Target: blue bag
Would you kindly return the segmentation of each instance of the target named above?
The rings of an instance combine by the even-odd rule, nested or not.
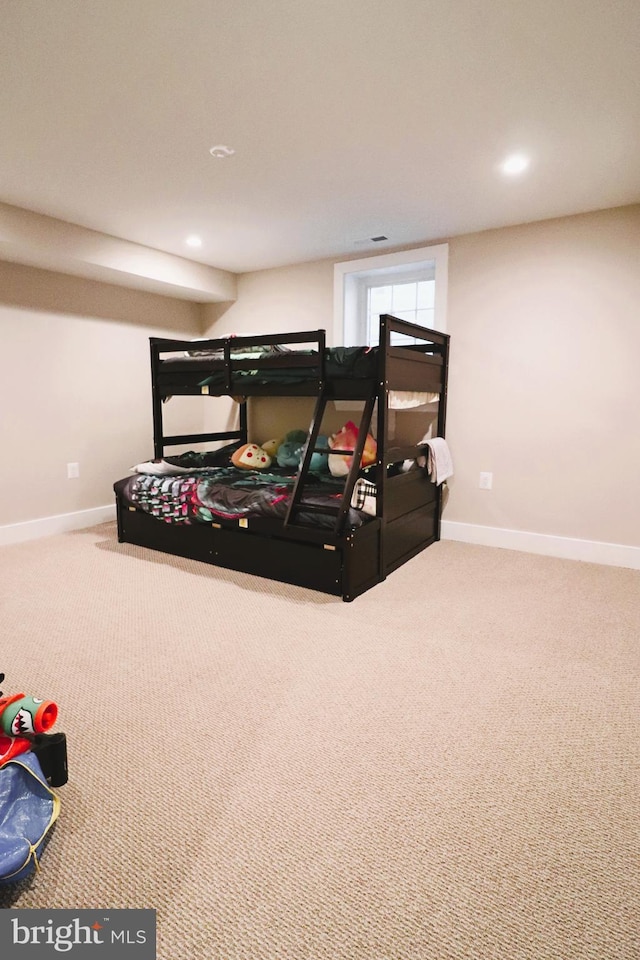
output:
[[[46,837],[58,816],[60,807],[59,799],[49,786],[43,774],[37,756],[31,751],[9,761],[0,768],[0,884],[17,882],[32,873],[38,866],[38,862]]]

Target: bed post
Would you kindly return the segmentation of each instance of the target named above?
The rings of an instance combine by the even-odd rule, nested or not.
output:
[[[388,385],[386,363],[390,342],[391,332],[386,315],[380,315],[379,339],[378,352],[379,356],[378,373],[378,381],[376,385],[377,401],[377,451],[376,482],[377,486],[376,497],[376,514],[381,524],[378,554],[378,567],[380,582],[386,578],[385,534],[385,500],[387,473],[386,461],[387,457],[388,405],[389,390]]]
[[[159,349],[155,338],[150,338],[152,395],[153,431],[154,459],[162,459],[164,452],[163,420],[162,403],[162,398],[158,386],[158,374]]]
[[[438,407],[437,436],[444,438],[445,434],[447,405],[448,375],[449,351],[450,340],[449,335],[443,335],[443,341],[441,350],[442,360],[442,387],[439,399]],[[435,527],[434,534],[436,541],[441,540],[441,524],[443,504],[443,484],[436,487],[437,504],[436,505]]]
[[[244,397],[239,401],[239,420],[240,439],[243,444],[248,443],[248,422],[247,399],[248,398]]]

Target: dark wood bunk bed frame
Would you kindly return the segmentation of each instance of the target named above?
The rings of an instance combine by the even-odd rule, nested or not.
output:
[[[324,592],[350,601],[385,579],[388,575],[439,538],[443,488],[432,482],[424,469],[388,474],[387,465],[418,457],[425,452],[422,446],[392,446],[388,441],[389,391],[438,393],[437,436],[445,436],[449,343],[450,336],[382,314],[373,375],[362,378],[325,378],[325,330],[199,341],[150,338],[154,437],[154,458],[162,459],[166,447],[225,440],[247,443],[247,397],[317,396],[304,451],[284,522],[262,518],[237,520],[234,525],[199,523],[185,526],[166,523],[116,498],[119,541],[129,543]],[[355,400],[364,402],[357,443],[340,504],[332,508],[336,518],[332,528],[314,527],[299,520],[299,512],[327,512],[328,508],[305,503],[304,495],[312,454],[321,448],[316,446],[326,405],[333,400]],[[238,430],[166,436],[163,427],[163,401],[173,395],[233,396],[239,404]],[[358,527],[348,527],[348,515],[366,437],[377,404],[376,514]],[[305,379],[295,383],[237,383],[240,371],[293,368],[304,370]],[[293,350],[261,359],[233,359],[232,351],[244,347],[305,344],[314,343],[313,351]],[[163,353],[221,349],[225,359],[198,363],[162,360]],[[401,334],[421,341],[407,346],[391,345],[392,334]],[[216,371],[216,384],[201,386],[208,373]]]

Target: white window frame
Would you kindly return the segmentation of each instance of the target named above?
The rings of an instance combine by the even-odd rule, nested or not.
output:
[[[361,298],[369,280],[374,280],[378,283],[392,283],[403,278],[414,279],[419,272],[432,271],[436,281],[435,292],[433,329],[446,333],[447,318],[448,262],[448,244],[439,244],[406,251],[358,259],[334,264],[334,340],[345,346],[366,345],[366,330],[363,325],[364,311],[360,310]]]

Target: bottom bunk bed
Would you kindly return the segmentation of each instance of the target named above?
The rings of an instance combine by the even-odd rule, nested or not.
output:
[[[323,481],[306,490],[305,503],[319,507],[317,512],[306,514],[303,507],[294,527],[284,524],[296,477],[289,471],[266,477],[262,472],[250,473],[230,467],[172,475],[135,474],[115,483],[119,540],[168,553],[328,593],[349,601],[383,580],[393,570],[438,539],[439,489],[424,469],[418,468],[388,476],[386,487],[386,515],[384,521],[375,515],[375,482],[362,476],[356,484],[343,532],[336,534],[333,507],[342,497],[343,484]]]
[[[308,429],[291,462],[274,455],[262,470],[248,470],[246,456],[257,453],[248,442],[246,397],[240,398],[239,430],[201,435],[206,442],[232,440],[220,449],[165,457],[165,446],[200,440],[200,435],[164,436],[161,406],[176,382],[162,387],[161,353],[188,343],[152,340],[152,374],[154,413],[154,460],[133,467],[133,474],[114,483],[120,541],[319,591],[350,601],[385,579],[387,575],[439,539],[443,484],[426,462],[432,440],[392,448],[389,442],[389,390],[420,390],[424,373],[428,371],[428,386],[438,403],[436,435],[441,438],[444,432],[448,338],[442,334],[382,316],[374,375],[345,391],[350,400],[356,395],[364,403],[359,425],[349,423],[351,443],[347,444],[342,432],[327,438],[320,434],[327,402],[341,395],[327,387],[322,368],[323,341],[319,341],[320,369],[315,372],[316,406]],[[421,347],[391,347],[392,332],[425,341]],[[229,347],[225,341],[226,390],[234,389]],[[344,470],[326,469],[331,458],[344,460]],[[403,376],[394,376],[394,363],[398,363]],[[224,384],[215,395],[227,395]]]

